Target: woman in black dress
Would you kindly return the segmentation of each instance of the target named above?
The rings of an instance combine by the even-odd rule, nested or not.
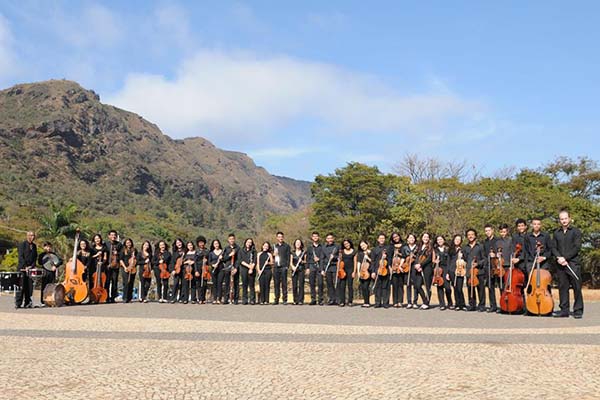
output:
[[[216,238],[212,243],[210,249],[208,260],[210,266],[213,270],[213,304],[221,304],[222,291],[224,276],[225,278],[223,259],[223,250],[221,246],[221,242]]]
[[[77,258],[84,266],[84,279],[87,283],[88,287],[88,293],[93,286],[92,276],[95,271],[95,264],[93,264],[92,254],[88,240],[81,240],[79,243],[79,248],[77,252]]]
[[[97,279],[101,279],[102,273],[107,273],[108,250],[100,234],[96,234],[93,238],[93,244],[90,249],[91,256],[90,265],[91,269],[90,277],[92,277],[94,273],[97,273]],[[90,282],[90,288],[96,287],[96,282]],[[98,284],[101,288],[103,283],[99,280]]]
[[[448,304],[448,308],[452,310],[454,309],[452,298],[451,282],[453,281],[454,275],[454,271],[449,269],[449,249],[443,236],[440,235],[436,237],[436,243],[434,249],[435,258],[443,272],[444,285],[436,287],[441,311],[446,310],[446,299]],[[445,293],[446,298],[443,297]]]
[[[304,300],[304,291],[306,259],[306,254],[303,242],[299,239],[295,239],[292,252],[290,254],[290,261],[293,296],[293,304],[298,305],[302,305]]]
[[[175,268],[177,263],[180,258],[182,263],[186,250],[184,244],[184,242],[179,238],[174,241],[172,249],[173,249],[170,268],[171,274],[171,279],[173,283],[172,291],[171,296],[171,303],[183,302],[183,298],[182,289],[183,283],[182,281],[184,272],[183,263],[180,270],[177,274]]]
[[[398,308],[402,307],[404,295],[404,286],[407,273],[402,273],[401,270],[394,270],[393,265],[396,263],[401,263],[402,259],[402,251],[403,245],[401,237],[399,233],[395,232],[391,234],[390,243],[390,250],[392,253],[392,274],[391,278],[392,292],[392,301],[393,307]]]
[[[141,288],[139,301],[146,303],[148,302],[147,298],[149,290],[151,286],[152,278],[152,250],[151,245],[149,241],[144,241],[142,247],[137,256],[137,262],[139,274],[140,283]],[[144,277],[144,272],[147,268],[150,274],[149,277]]]
[[[463,289],[465,277],[456,275],[456,263],[459,258],[463,258],[462,249],[462,244],[463,240],[461,235],[454,235],[449,251],[449,262],[448,269],[453,272],[453,280],[452,284],[454,288],[455,311],[467,311]]]
[[[346,304],[349,306],[353,306],[353,283],[356,276],[356,269],[357,253],[350,238],[342,241],[342,256],[343,266],[345,273],[345,278],[341,279],[338,278],[338,296],[339,306],[343,308]],[[346,292],[347,294],[347,303],[346,301]]]
[[[136,273],[132,268],[137,268],[137,251],[134,246],[132,239],[129,238],[125,240],[124,245],[121,249],[121,253],[119,257],[119,261],[121,268],[123,268],[123,301],[125,303],[130,303],[132,299]]]
[[[258,263],[257,268],[258,268],[257,277],[259,281],[259,304],[264,305],[269,304],[270,296],[270,286],[272,275],[272,267],[274,263],[271,246],[269,242],[264,242],[261,247],[261,251],[258,253],[257,258]]]
[[[362,307],[366,308],[370,307],[370,286],[372,281],[371,274],[373,271],[371,257],[371,251],[367,242],[363,240],[359,243],[359,250],[357,254],[357,271],[359,275],[359,286],[363,299],[363,303]]]
[[[255,285],[255,281],[257,273],[256,251],[254,243],[251,238],[247,238],[244,242],[244,244],[240,250],[239,257],[239,261],[242,286],[242,305],[255,304],[256,300]]]
[[[166,303],[168,298],[169,286],[169,277],[161,278],[161,269],[161,264],[168,274],[168,269],[171,264],[171,260],[172,256],[165,241],[161,240],[157,245],[158,249],[155,253],[153,257],[153,264],[155,279],[157,283],[157,291],[159,299],[159,303]]]

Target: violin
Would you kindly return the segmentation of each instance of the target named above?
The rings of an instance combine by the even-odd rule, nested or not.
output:
[[[471,296],[473,296],[473,293],[474,287],[478,286],[479,282],[478,275],[477,261],[477,257],[475,255],[471,263],[471,267],[468,279],[468,285],[470,286],[471,290]]]
[[[444,285],[443,269],[439,266],[440,262],[439,256],[436,255],[435,258],[432,284],[437,287],[443,287]]]
[[[116,247],[113,242],[111,245],[111,251],[110,260],[109,264],[110,268],[114,269],[119,268],[118,261],[118,254],[117,247]]]
[[[126,267],[126,272],[130,274],[135,275],[137,271],[137,264],[135,251],[132,247],[131,251],[131,255],[129,259],[127,269]]]
[[[144,263],[142,275],[143,278],[150,279],[152,278],[152,270],[151,265],[148,259],[147,258],[145,263]]]
[[[170,274],[168,270],[168,266],[166,262],[161,258],[159,261],[159,269],[160,273],[159,275],[160,279],[168,279],[170,278]]]
[[[185,280],[190,281],[193,279],[192,268],[190,263],[188,262],[186,262],[185,272],[184,277]]]
[[[368,254],[369,251],[367,250],[364,255],[362,260],[360,264],[359,271],[360,279],[365,280],[369,279],[370,275],[369,273],[370,261]]]
[[[522,250],[522,245],[518,242],[515,246],[515,250],[511,257],[509,271],[504,276],[504,289],[501,294],[500,303],[500,307],[503,312],[510,313],[521,312],[523,308],[524,302],[521,292],[521,289],[524,284],[524,273],[519,269],[514,267],[512,259],[517,258]]]
[[[500,245],[497,250],[496,257],[491,259],[493,271],[493,275],[498,277],[501,278],[504,276],[505,272],[503,265],[504,264],[504,260],[502,257],[502,253],[503,249]]]
[[[396,273],[395,274],[403,272],[402,269],[402,265],[401,260],[398,249],[397,248],[394,250],[394,254],[392,260],[392,273]]]
[[[549,290],[552,281],[552,277],[549,271],[541,268],[538,259],[543,248],[543,246],[540,242],[536,242],[536,254],[534,262],[534,268],[531,273],[528,285],[525,291],[526,295],[526,308],[529,313],[540,316],[552,313],[554,308],[554,302]]]
[[[456,277],[464,277],[466,274],[466,262],[462,257],[462,252],[463,251],[459,250],[457,256],[455,274]]]
[[[181,254],[181,256],[177,258],[175,263],[173,273],[176,275],[180,274],[183,263],[183,254]]]
[[[341,249],[340,249],[338,257],[337,276],[338,279],[345,279],[347,275],[345,269],[345,264],[343,260],[343,253]]]
[[[410,252],[410,253],[406,258],[404,262],[401,267],[401,272],[404,273],[408,273],[410,270],[415,259],[415,256],[413,252]]]
[[[211,280],[211,276],[208,263],[207,262],[207,258],[205,257],[203,257],[202,272],[202,280],[207,281]]]
[[[379,276],[387,276],[388,274],[388,270],[387,266],[388,264],[385,250],[382,254],[381,259],[379,263],[377,274]]]

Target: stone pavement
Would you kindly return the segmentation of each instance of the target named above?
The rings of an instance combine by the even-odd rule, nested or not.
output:
[[[129,399],[225,399],[306,398],[341,399],[356,398],[401,399],[421,399],[437,397],[493,399],[537,396],[546,399],[592,399],[600,396],[600,303],[586,303],[586,313],[583,320],[542,318],[433,310],[390,309],[386,310],[309,306],[239,306],[147,304],[124,304],[66,307],[55,309],[14,310],[11,296],[1,296],[0,301],[0,335],[2,343],[0,365],[0,399],[52,399],[56,398]]]

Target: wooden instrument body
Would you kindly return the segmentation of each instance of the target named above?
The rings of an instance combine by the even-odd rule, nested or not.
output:
[[[402,265],[398,250],[396,249],[393,256],[392,261],[392,273],[401,273],[402,271]]]
[[[160,279],[169,279],[170,277],[170,273],[168,270],[168,266],[166,262],[160,262],[159,265],[159,269],[160,273],[159,275]]]
[[[340,251],[338,257],[339,257],[338,261],[337,276],[338,279],[345,279],[347,275],[345,269],[345,264],[342,257],[342,251]]]
[[[129,274],[134,275],[137,273],[137,263],[135,251],[132,250],[132,253],[130,259],[129,257],[128,265],[126,269],[126,270]]]
[[[518,242],[515,246],[515,251],[512,256],[510,265],[509,272],[504,275],[504,288],[501,294],[500,303],[500,307],[503,312],[510,313],[520,312],[523,310],[524,300],[521,291],[525,282],[525,277],[523,272],[519,269],[514,267],[512,262],[512,258],[517,258],[522,250],[522,245]]]
[[[436,263],[436,265],[434,268],[433,281],[433,285],[439,287],[443,287],[444,285],[444,277],[443,270],[439,265],[439,263]]]
[[[174,267],[173,274],[177,275],[181,273],[181,270],[183,262],[183,255],[179,257],[176,260]]]
[[[401,272],[404,273],[408,273],[410,270],[415,259],[415,257],[413,253],[410,253],[406,258],[404,262],[401,267]]]
[[[63,285],[59,283],[55,284],[49,284],[44,288],[43,297],[43,302],[46,306],[53,307],[60,307],[64,305],[65,299],[65,289]]]
[[[209,267],[206,257],[203,258],[202,273],[202,279],[207,282],[212,278]]]
[[[370,264],[368,260],[367,262],[364,258],[362,262],[361,262],[359,274],[360,275],[360,279],[366,280],[370,278],[369,270]]]
[[[554,301],[550,293],[549,288],[552,282],[552,277],[550,272],[539,267],[531,271],[531,280],[526,292],[526,308],[529,313],[537,315],[547,315],[553,312],[554,308]]]
[[[192,269],[190,265],[188,264],[186,264],[185,270],[184,279],[190,281],[193,279]]]
[[[479,281],[478,274],[479,270],[476,265],[477,265],[477,259],[478,258],[474,257],[473,261],[472,261],[468,279],[468,285],[472,288],[479,285]]]
[[[376,273],[380,276],[386,276],[388,275],[388,271],[387,264],[388,266],[387,259],[383,258],[382,259],[379,263],[378,272]]]
[[[61,286],[64,286],[65,294],[65,302],[70,303],[79,304],[86,300],[88,296],[88,287],[83,278],[83,275],[85,267],[81,261],[77,259],[76,254],[79,241],[79,231],[77,231],[75,239],[75,245],[72,258],[67,264],[65,271],[65,279]]]
[[[152,277],[152,270],[151,265],[149,262],[144,264],[142,273],[142,277],[146,279],[151,279]]]
[[[105,303],[108,298],[108,293],[105,287],[106,280],[107,278],[106,273],[102,271],[101,262],[97,262],[96,270],[93,274],[92,277],[94,285],[90,291],[90,302],[98,304],[99,303]]]

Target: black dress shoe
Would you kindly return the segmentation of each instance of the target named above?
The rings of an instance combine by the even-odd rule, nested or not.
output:
[[[390,305],[388,304],[386,304],[382,307],[385,309],[389,309],[390,307]]]
[[[312,301],[308,304],[310,305],[313,306],[311,305],[315,305],[318,303],[316,301]]]
[[[321,307],[322,306],[324,305],[324,301],[323,303],[322,301],[318,303]]]
[[[578,313],[579,314],[575,314],[574,313],[573,318],[578,319],[582,319],[583,315]]]
[[[554,312],[552,315],[553,317],[558,318],[568,318],[569,316],[569,314],[568,313],[558,312]]]
[[[381,308],[382,306],[380,304],[376,304],[373,308]]]
[[[18,309],[22,308],[21,305],[15,305],[15,309]]]
[[[497,308],[491,308],[486,311],[489,313],[495,313],[497,312]]]
[[[342,303],[342,304],[337,305],[340,307],[345,307],[345,304]]]

